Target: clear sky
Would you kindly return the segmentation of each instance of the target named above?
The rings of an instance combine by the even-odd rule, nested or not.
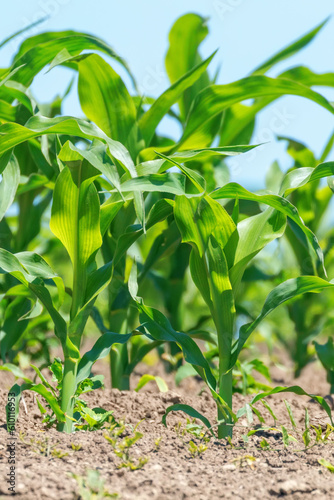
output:
[[[72,29],[91,33],[105,40],[128,62],[140,86],[147,94],[158,96],[169,85],[164,70],[164,57],[168,44],[168,32],[176,18],[188,12],[195,12],[209,19],[210,34],[201,46],[201,54],[206,57],[218,47],[218,52],[212,65],[212,72],[221,64],[221,70],[217,83],[227,83],[245,76],[263,61],[334,13],[334,0],[282,0],[278,2],[265,0],[182,0],[159,1],[155,0],[125,0],[121,2],[102,0],[13,0],[4,3],[0,22],[2,39],[33,22],[48,15],[49,19],[31,31],[29,36],[44,31]],[[307,144],[318,155],[334,129],[334,115],[305,99],[289,96],[278,100],[261,113],[253,142],[269,142],[258,151],[232,161],[233,180],[254,188],[263,187],[265,173],[272,161],[278,159],[284,170],[290,166],[290,160],[285,151],[285,144],[274,140],[274,133],[295,138]],[[332,17],[312,44],[295,56],[276,67],[273,75],[295,65],[305,65],[317,72],[327,72],[334,71],[333,51],[334,47],[334,19]],[[48,101],[58,93],[64,91],[72,75],[70,69],[56,68],[49,73],[38,77],[31,88],[39,101]],[[75,88],[64,103],[64,113],[78,116],[82,115]],[[0,52],[0,67],[7,66],[23,38],[18,38]],[[165,133],[178,137],[178,130],[167,120],[160,125]],[[330,100],[334,101],[334,89],[318,89]],[[119,67],[112,63],[117,71],[124,75]]]

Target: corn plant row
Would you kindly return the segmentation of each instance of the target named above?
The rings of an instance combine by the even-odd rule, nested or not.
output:
[[[216,53],[202,60],[198,47],[207,34],[205,20],[196,14],[188,14],[176,21],[170,33],[166,67],[171,86],[156,99],[139,94],[136,82],[125,61],[105,42],[89,34],[74,32],[43,33],[25,40],[19,48],[10,67],[0,70],[0,190],[1,346],[2,370],[9,370],[25,381],[9,390],[12,400],[6,407],[9,414],[14,406],[16,418],[22,391],[32,390],[44,398],[47,409],[38,400],[38,404],[48,423],[56,423],[59,431],[73,432],[89,414],[80,394],[101,386],[100,379],[92,376],[91,369],[96,361],[109,355],[112,386],[129,390],[129,378],[134,368],[150,351],[171,346],[171,353],[182,352],[186,365],[206,383],[217,405],[218,437],[231,437],[234,423],[244,410],[234,414],[232,406],[232,374],[244,345],[263,320],[280,305],[305,294],[316,293],[334,286],[327,276],[323,251],[314,232],[301,215],[298,195],[334,174],[334,162],[325,161],[330,150],[330,142],[319,162],[296,164],[287,174],[281,174],[273,192],[252,193],[239,184],[228,181],[226,161],[229,156],[242,155],[260,146],[251,144],[257,113],[283,95],[294,95],[309,99],[333,114],[334,108],[326,98],[311,88],[318,85],[331,87],[334,83],[333,73],[317,74],[307,68],[295,67],[273,78],[266,75],[275,65],[309,44],[323,27],[324,23],[271,58],[245,78],[225,85],[218,85],[207,69]],[[284,235],[294,245],[301,275],[275,281],[259,315],[243,325],[236,321],[239,297],[245,273],[259,252]],[[57,359],[50,367],[57,381],[56,389],[49,383],[38,367],[32,366],[42,383],[28,379],[8,358],[29,329],[47,332],[50,321],[63,353],[63,364]],[[28,87],[47,65],[49,72],[61,64],[75,73],[83,118],[61,115],[62,100],[71,89],[48,105],[38,105]],[[198,328],[184,329],[181,308],[188,268],[194,285],[205,303],[206,316],[215,328],[213,332]],[[182,134],[175,140],[159,134],[159,126],[166,114],[179,123]],[[101,334],[93,347],[83,354],[82,347],[89,318]],[[71,262],[68,276],[50,266],[55,248]],[[163,290],[164,304],[145,305],[153,300],[142,285],[149,282],[151,287]],[[132,95],[109,61],[122,65],[132,84]],[[254,402],[271,393],[289,391],[305,395],[300,387],[284,388],[279,387],[254,398]],[[196,410],[185,405],[175,405],[166,411],[181,410],[208,422]],[[195,340],[207,341],[212,349],[203,353]],[[329,371],[333,368],[318,345],[319,356]],[[330,415],[325,399],[312,395]],[[167,262],[167,273],[160,275],[156,270]],[[330,202],[329,189],[322,210]],[[134,248],[139,251],[140,259],[134,259]],[[100,425],[108,415],[101,411]],[[252,105],[241,104],[251,98]],[[106,296],[107,307],[101,307]],[[134,305],[139,314],[132,314]]]

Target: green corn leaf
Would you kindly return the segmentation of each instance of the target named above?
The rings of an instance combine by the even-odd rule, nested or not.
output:
[[[253,72],[253,74],[263,74],[267,72],[271,68],[278,63],[292,56],[308,45],[313,40],[328,21],[328,18],[317,26],[309,32],[294,42],[277,53],[269,59],[263,63],[257,68]]]
[[[0,126],[0,155],[11,148],[28,140],[39,136],[51,134],[63,134],[76,136],[91,140],[98,139],[106,143],[111,157],[115,164],[127,172],[132,177],[137,177],[137,173],[133,162],[129,153],[122,144],[109,138],[98,128],[94,125],[83,120],[77,120],[71,117],[59,117],[51,119],[38,116],[34,116],[27,122],[25,127],[18,124],[7,123]],[[134,192],[134,201],[136,212],[140,222],[144,228],[145,222],[145,217],[144,202],[142,194]]]
[[[180,384],[185,378],[192,377],[196,376],[197,374],[196,370],[189,363],[185,363],[178,368],[175,375],[175,383],[178,387]]]
[[[150,143],[157,127],[161,120],[168,112],[172,106],[174,104],[178,101],[183,92],[199,79],[199,78],[205,71],[215,54],[215,51],[212,55],[189,71],[179,79],[161,95],[141,118],[139,121],[139,126],[141,133],[147,147]]]
[[[112,198],[108,198],[100,207],[100,226],[101,236],[104,236],[111,223],[117,214],[124,204],[124,201],[119,201],[113,202]]]
[[[39,368],[31,364],[30,365],[36,373],[42,382],[42,383],[46,388],[51,390],[51,391],[56,397],[56,394],[54,388],[51,386],[42,373]]]
[[[296,431],[297,427],[293,414],[292,409],[288,401],[286,400],[284,400],[285,405],[287,409],[288,414],[293,428],[294,428]]]
[[[262,213],[243,219],[238,225],[238,231],[239,237],[236,248],[234,261],[229,273],[233,290],[237,293],[238,288],[247,266],[252,259],[268,244],[283,235],[286,228],[286,218],[283,214],[269,208]]]
[[[319,464],[325,467],[326,467],[329,472],[334,473],[334,464],[333,466],[330,462],[325,459],[321,458],[322,459],[318,459]]]
[[[290,442],[290,440],[287,429],[282,425],[281,428],[282,434],[282,438],[284,446],[284,447],[288,447]]]
[[[0,365],[0,370],[7,371],[11,372],[17,379],[21,379],[25,381],[23,382],[29,383],[33,383],[31,379],[27,378],[22,370],[17,366],[13,364],[9,363],[5,363],[2,365]]]
[[[43,284],[41,276],[49,275],[50,271],[45,261],[39,256],[35,254],[30,255],[24,252],[22,259],[25,264],[33,274],[29,274],[28,270],[21,263],[18,257],[3,249],[0,249],[0,268],[2,272],[9,273],[16,278],[35,295],[48,311],[55,326],[55,333],[61,341],[64,351],[71,354],[71,357],[75,359],[79,358],[79,352],[67,336],[67,327],[64,319],[54,306],[51,296],[48,290]],[[57,277],[55,277],[55,282],[57,285]]]
[[[15,397],[14,423],[11,419],[13,415],[7,402],[6,406],[7,424],[7,428],[9,432],[11,430],[11,426],[15,425],[19,412],[19,404],[21,397],[22,393],[26,390],[30,390],[39,394],[45,399],[50,406],[56,417],[59,422],[65,422],[65,415],[61,409],[54,395],[41,384],[37,384],[25,383],[20,386],[16,383],[9,391],[9,397]]]
[[[28,283],[32,283],[36,278],[47,279],[52,279],[58,277],[44,259],[39,255],[32,252],[22,252],[15,254],[13,254],[4,249],[0,249],[0,267],[4,271],[13,275],[26,286]]]
[[[265,423],[265,420],[262,415],[260,411],[254,406],[250,404],[249,406],[250,406],[253,412],[257,417],[260,423],[263,424]],[[238,416],[239,416],[238,412],[237,415]]]
[[[176,332],[172,327],[168,320],[160,311],[146,306],[138,300],[136,303],[140,313],[141,327],[145,332],[152,336],[154,340],[168,342],[175,342],[182,348],[186,361],[194,366],[196,370],[201,376],[208,383],[209,387],[215,391],[216,382],[208,363],[204,357],[196,343],[187,335],[181,332]]]
[[[127,149],[135,155],[137,150],[137,140],[136,109],[132,98],[128,92],[126,87],[119,75],[98,54],[93,54],[81,59],[78,64],[79,76],[78,89],[81,106],[88,119],[92,121],[105,132],[107,136],[124,144]]]
[[[52,231],[65,247],[72,261],[76,283],[76,294],[73,298],[72,312],[75,316],[75,311],[83,305],[86,290],[87,278],[87,268],[95,253],[102,246],[102,239],[100,231],[100,205],[98,195],[93,182],[96,177],[97,171],[84,162],[69,162],[70,167],[65,167],[57,178],[54,190],[50,227]]]
[[[113,185],[120,193],[120,178],[116,167],[112,162],[106,151],[106,147],[103,143],[98,144],[94,143],[90,148],[83,150],[78,148],[69,141],[67,141],[62,148],[57,157],[64,162],[75,161],[81,161],[84,159],[103,174]]]
[[[136,225],[128,227],[125,233],[121,235],[118,241],[113,261],[113,266],[116,266],[124,254],[130,247],[140,236],[144,234],[143,227]],[[159,222],[164,220],[173,213],[173,209],[174,201],[166,199],[161,199],[154,205],[149,213],[146,226],[147,231],[149,229]]]
[[[291,204],[288,200],[280,196],[268,194],[260,195],[254,194],[248,191],[238,184],[234,183],[230,183],[210,194],[213,199],[234,198],[238,196],[239,199],[245,199],[262,203],[264,203],[274,208],[294,221],[304,233],[311,247],[314,251],[320,263],[323,265],[323,254],[316,237],[308,227],[306,227],[295,206]]]
[[[92,349],[84,354],[79,363],[77,372],[76,383],[77,385],[84,380],[89,377],[92,367],[96,361],[105,357],[109,354],[110,350],[114,344],[123,344],[127,342],[130,338],[132,334],[122,334],[110,332],[105,332],[95,343]]]
[[[314,72],[308,68],[303,66],[297,66],[286,71],[280,74],[280,78],[284,78],[299,82],[308,87],[319,86],[325,86],[334,87],[334,73],[323,73],[319,74]]]
[[[243,346],[252,333],[264,318],[280,305],[289,300],[305,293],[317,293],[327,288],[332,288],[334,283],[326,281],[316,276],[303,276],[285,281],[272,290],[267,297],[261,312],[257,318],[252,322],[242,326],[239,332],[239,337],[233,347],[233,351],[230,368],[233,367]]]
[[[20,171],[18,163],[14,155],[11,154],[8,162],[6,167],[2,171],[2,180],[0,184],[0,221],[2,220],[8,209],[13,203],[20,179]]]
[[[193,418],[199,419],[209,430],[213,437],[215,437],[212,427],[208,419],[192,407],[188,405],[184,404],[177,404],[170,406],[166,409],[165,413],[162,418],[162,422],[167,428],[167,422],[166,420],[169,413],[173,411],[181,411]]]
[[[127,366],[125,371],[125,375],[131,375],[138,363],[142,361],[145,356],[154,349],[158,347],[164,343],[162,342],[156,341],[152,341],[150,342],[142,345],[137,349],[136,350],[132,349],[131,355],[131,359]]]
[[[260,146],[260,145],[244,145],[230,146],[210,148],[206,148],[191,150],[187,150],[176,152],[171,155],[166,155],[171,159],[181,163],[189,161],[200,161],[209,160],[216,156],[234,156],[251,151],[256,148]]]
[[[199,46],[208,34],[207,19],[193,13],[189,13],[178,18],[172,27],[169,34],[169,45],[165,60],[165,65],[170,82],[173,84],[202,61],[198,51]],[[210,79],[205,71],[190,88],[188,88],[179,100],[179,105],[182,119],[185,120],[192,101],[198,92],[210,84]]]
[[[273,79],[265,76],[252,76],[229,84],[223,85],[213,85],[208,87],[198,94],[192,105],[188,118],[185,129],[178,145],[186,149],[191,149],[197,145],[201,140],[203,126],[205,126],[206,122],[234,104],[250,98],[263,97],[274,97],[284,95],[295,95],[307,98],[317,103],[332,113],[334,113],[334,108],[324,97],[305,86],[291,80],[280,78]]]
[[[21,45],[15,57],[11,70],[19,68],[15,75],[15,80],[20,82],[24,85],[29,86],[34,78],[47,64],[51,63],[57,54],[65,48],[71,56],[79,55],[83,50],[96,50],[105,54],[118,61],[126,70],[134,82],[132,75],[123,59],[116,54],[111,47],[101,40],[91,35],[73,31],[65,31],[61,32],[46,32],[26,39]]]
[[[265,407],[272,417],[275,423],[275,426],[278,419],[272,408],[266,400],[262,399],[261,402],[263,405]],[[253,401],[253,400],[251,401],[255,403],[257,401]]]
[[[204,178],[199,174],[193,170],[181,165],[181,164],[177,162],[171,157],[166,156],[163,154],[156,151],[157,155],[166,160],[173,165],[177,167],[189,178],[191,182],[199,193],[203,195],[206,189],[206,183]]]
[[[132,179],[126,181],[121,184],[120,188],[123,193],[136,191],[149,192],[158,192],[169,193],[177,195],[181,195],[185,194],[185,177],[183,174],[173,173],[167,173],[163,174],[149,174],[145,176]]]
[[[15,254],[15,256],[24,267],[31,276],[40,278],[45,279],[53,279],[57,276],[52,269],[44,259],[39,255],[35,253],[31,252],[20,252]]]
[[[284,176],[279,192],[280,195],[285,196],[289,194],[293,191],[307,184],[321,179],[327,177],[334,175],[334,161],[321,163],[314,168],[309,168],[307,167],[295,169],[289,172]]]
[[[70,135],[90,140],[97,139],[107,144],[110,153],[115,161],[126,171],[132,176],[136,176],[134,164],[126,148],[120,143],[109,138],[99,129],[93,124],[86,121],[65,116],[53,118],[47,118],[40,116],[34,116],[23,126],[16,123],[7,123],[0,126],[0,155],[18,145],[29,140],[40,136],[52,134],[59,134]]]
[[[320,361],[326,370],[330,371],[334,371],[334,345],[333,338],[331,337],[330,336],[325,344],[319,344],[318,342],[314,341],[313,343],[315,347],[317,355]]]
[[[166,383],[161,377],[148,374],[144,374],[139,380],[137,385],[135,389],[135,392],[139,392],[139,390],[143,388],[146,384],[152,381],[156,382],[158,388],[160,392],[166,392],[168,391],[168,387]]]
[[[297,395],[304,395],[310,398],[315,400],[325,411],[329,417],[332,424],[333,424],[331,410],[328,404],[324,398],[305,392],[302,388],[298,386],[282,387],[278,386],[271,390],[266,392],[261,393],[257,395],[252,399],[251,404],[255,404],[257,401],[262,400],[266,397],[275,394],[284,393],[286,392],[293,393]]]
[[[224,145],[246,143],[250,141],[253,133],[256,115],[264,108],[276,100],[280,96],[259,98],[252,105],[248,106],[240,104],[234,104],[225,112],[223,124],[220,136],[220,145]],[[333,80],[333,73],[321,74],[316,74],[307,68],[301,67],[295,67],[279,75],[279,79],[285,79],[292,80],[307,87],[311,87],[317,85],[324,85],[332,87],[334,83]],[[283,122],[290,119],[281,114]]]
[[[3,100],[0,100],[0,117],[1,121],[15,122],[16,120],[18,107],[10,105],[9,103]]]
[[[227,244],[236,233],[236,227],[232,220],[223,207],[218,202],[214,202],[208,195],[201,199],[196,197],[188,199],[184,196],[178,196],[175,201],[174,215],[182,237],[182,241],[190,244],[196,248],[201,258],[205,254],[208,244],[210,236],[212,233],[222,248],[225,248]],[[228,257],[232,258],[233,250]]]

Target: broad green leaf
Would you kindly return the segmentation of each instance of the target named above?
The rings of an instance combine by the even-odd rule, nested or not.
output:
[[[125,85],[119,75],[97,54],[92,54],[80,60],[78,64],[79,74],[78,90],[81,107],[88,119],[92,121],[105,132],[107,136],[122,143],[134,155],[136,155],[137,145],[136,114],[136,109],[132,99]]]
[[[236,234],[236,226],[224,208],[217,202],[208,196],[201,198],[192,198],[188,199],[184,196],[178,196],[175,201],[174,215],[182,237],[182,241],[190,244],[198,250],[200,257],[205,254],[210,235],[213,234],[223,249],[226,246],[232,235]]]
[[[182,348],[186,361],[193,365],[196,370],[214,391],[215,391],[216,382],[208,363],[204,357],[196,343],[187,335],[181,332],[176,332],[172,327],[168,320],[160,311],[146,306],[141,301],[136,301],[137,307],[140,313],[140,318],[144,331],[150,334],[155,340],[167,342],[175,342]]]
[[[50,225],[52,231],[65,247],[71,259],[73,265],[76,293],[73,298],[72,312],[73,316],[84,303],[87,279],[87,268],[95,253],[102,246],[102,239],[100,229],[100,209],[99,198],[93,182],[98,172],[85,162],[68,162],[70,166],[63,169],[57,179],[54,191]]]
[[[15,394],[14,399],[15,397],[15,412],[14,414],[15,418],[15,422],[9,421],[9,417],[13,414],[10,412],[8,404],[6,405],[7,423],[7,429],[10,430],[10,426],[15,424],[18,417],[19,409],[19,404],[22,394],[26,390],[30,390],[39,394],[45,399],[50,406],[56,417],[59,422],[65,422],[65,415],[61,409],[54,395],[47,389],[41,384],[37,384],[25,383],[20,386],[16,384],[9,390],[9,394]]]
[[[0,221],[2,220],[8,209],[11,205],[13,203],[20,179],[20,171],[18,163],[14,155],[11,154],[7,165],[2,172],[2,180],[0,184]]]
[[[111,197],[100,206],[100,226],[101,236],[104,236],[111,223],[119,211],[122,207],[124,203],[123,201],[119,201],[113,202]]]
[[[235,296],[247,266],[252,259],[267,245],[284,234],[287,224],[285,215],[270,208],[269,208],[262,213],[243,219],[238,225],[238,230],[239,238],[237,244],[233,265],[230,269],[230,279]]]
[[[313,341],[316,351],[317,355],[322,364],[325,368],[325,369],[330,371],[334,371],[334,347],[333,338],[331,337],[330,336],[325,344],[320,344],[317,342]]]
[[[334,73],[323,73],[319,74],[314,72],[308,68],[303,66],[297,66],[286,71],[280,74],[278,77],[299,82],[308,87],[319,86],[325,86],[334,87]]]
[[[192,85],[204,72],[211,61],[215,54],[214,52],[211,56],[199,64],[188,72],[178,80],[159,97],[149,109],[141,118],[139,122],[139,126],[141,133],[147,147],[150,143],[157,127],[161,120],[168,112],[174,103],[175,104],[184,91]]]
[[[240,199],[255,201],[260,203],[264,203],[274,208],[294,221],[304,233],[311,247],[314,251],[320,263],[323,265],[323,255],[317,239],[310,229],[306,227],[297,210],[287,199],[276,195],[267,194],[259,195],[251,193],[238,184],[234,183],[230,183],[218,189],[209,195],[214,199],[235,198],[236,196]]]
[[[24,252],[23,260],[34,274],[29,274],[27,270],[21,263],[18,257],[3,249],[0,249],[0,269],[2,272],[9,273],[16,278],[35,295],[44,306],[50,315],[55,327],[55,333],[61,341],[65,353],[69,353],[74,359],[79,358],[79,354],[78,350],[67,336],[67,329],[66,322],[54,306],[51,296],[47,288],[43,285],[39,274],[45,275],[47,265],[39,255],[33,264]],[[35,254],[31,254],[32,259],[35,259]],[[58,278],[54,278],[56,283]]]
[[[231,369],[234,365],[242,348],[247,340],[263,319],[280,305],[287,301],[305,293],[317,293],[327,288],[332,288],[334,284],[333,282],[329,282],[315,276],[302,276],[285,281],[272,290],[267,297],[261,312],[254,321],[244,325],[240,328],[238,340],[235,343],[233,347],[233,353],[230,368]]]
[[[32,276],[44,279],[52,279],[57,276],[47,262],[39,255],[35,253],[31,252],[21,252],[15,254],[15,256],[28,272]]]
[[[86,121],[65,116],[50,119],[40,116],[34,116],[28,120],[25,126],[20,125],[16,123],[8,123],[0,126],[0,155],[18,145],[26,141],[40,136],[52,134],[59,134],[70,135],[90,140],[97,139],[106,143],[108,147],[113,159],[117,160],[124,170],[130,173],[130,175],[135,177],[136,173],[133,162],[126,148],[120,143],[109,138],[98,128],[93,124]]]
[[[126,231],[119,237],[113,260],[113,266],[116,266],[124,254],[130,247],[140,236],[144,234],[143,226],[138,225],[134,225],[129,227],[128,227]],[[174,201],[166,199],[161,199],[153,206],[149,214],[146,226],[147,231],[156,224],[164,220],[173,213],[173,209]]]
[[[29,94],[27,88],[22,85],[18,82],[12,81],[10,80],[0,86],[0,99],[8,100],[10,102],[14,101],[15,99],[24,106],[25,106],[31,116],[39,109],[36,110],[36,104],[33,98]]]
[[[61,32],[46,32],[29,38],[24,41],[20,47],[15,57],[11,70],[15,70],[16,68],[20,67],[15,75],[15,79],[24,85],[29,86],[34,78],[46,65],[50,63],[61,50],[66,49],[72,56],[80,54],[84,50],[96,50],[105,54],[118,61],[127,71],[131,78],[133,77],[124,60],[115,53],[112,48],[100,39],[88,34],[72,31],[65,31]]]
[[[59,153],[58,158],[64,162],[73,161],[82,161],[83,159],[87,160],[90,164],[102,173],[114,186],[120,193],[120,178],[116,167],[112,162],[106,151],[106,146],[103,144],[94,144],[87,149],[83,150],[78,148],[69,141],[67,141],[64,145]]]
[[[97,139],[101,140],[107,144],[111,156],[116,165],[126,171],[132,177],[137,177],[137,173],[133,162],[129,153],[122,144],[109,138],[98,128],[93,124],[80,120],[69,117],[59,117],[51,119],[35,116],[28,121],[25,127],[18,124],[12,124],[8,123],[0,126],[0,155],[11,148],[28,140],[42,135],[53,134],[66,134],[92,140]],[[142,225],[145,226],[145,215],[143,195],[135,191],[134,196],[134,202],[137,215]]]
[[[198,52],[199,46],[208,34],[207,19],[193,13],[189,13],[179,17],[172,27],[169,34],[169,46],[165,60],[165,64],[170,83],[174,83],[201,62],[201,58]],[[196,94],[210,83],[208,75],[205,71],[196,82],[188,89],[184,93],[179,102],[181,116],[184,120],[190,107],[192,101]]]
[[[77,384],[89,377],[91,370],[92,366],[96,361],[105,357],[109,354],[110,350],[114,344],[123,344],[127,342],[130,338],[132,334],[122,334],[110,332],[105,332],[96,342],[91,350],[85,353],[81,359],[78,366],[76,381]]]
[[[281,78],[274,79],[264,76],[251,76],[226,85],[211,85],[198,94],[194,101],[188,117],[185,129],[178,145],[185,149],[193,149],[201,138],[202,129],[206,122],[232,105],[250,98],[265,97],[277,97],[283,95],[295,95],[307,98],[317,103],[332,113],[334,113],[334,108],[323,96],[296,82]]]
[[[163,174],[150,174],[125,181],[121,184],[120,188],[123,193],[132,191],[153,192],[158,192],[169,193],[177,195],[181,195],[185,194],[185,177],[183,174],[173,173],[167,173]]]
[[[189,161],[199,161],[208,160],[215,156],[235,156],[240,154],[248,152],[261,145],[240,145],[236,146],[231,146],[208,148],[197,149],[193,150],[176,152],[169,156],[168,157],[176,161],[181,163]]]
[[[249,106],[238,104],[231,105],[231,108],[227,109],[224,115],[224,120],[220,136],[220,145],[225,145],[245,143],[249,142],[252,136],[255,123],[255,119],[258,113],[264,108],[281,96],[277,95],[278,96],[257,98],[253,104]],[[313,72],[309,69],[304,67],[295,67],[280,74],[277,78],[292,80],[307,87],[311,87],[317,85],[333,86],[333,73],[317,74]],[[276,116],[278,121],[285,123],[290,122],[289,114],[278,112]]]
[[[11,363],[5,363],[2,365],[0,365],[0,370],[7,371],[11,372],[17,379],[20,378],[26,382],[28,383],[32,383],[32,380],[26,377],[23,371],[17,366]]]
[[[13,106],[7,102],[1,99],[0,102],[0,122],[3,121],[14,122],[16,121],[17,113],[17,106]]]
[[[280,189],[279,194],[283,196],[286,196],[293,191],[307,184],[307,183],[322,179],[322,178],[327,177],[334,175],[334,162],[329,162],[321,163],[314,168],[301,168],[295,169],[289,172],[284,176]]]

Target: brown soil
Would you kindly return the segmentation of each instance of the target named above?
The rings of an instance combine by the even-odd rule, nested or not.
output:
[[[166,408],[173,403],[181,402],[192,405],[214,423],[216,416],[215,406],[206,390],[200,392],[204,384],[193,379],[186,379],[177,389],[174,384],[169,374],[166,378],[172,391],[160,395],[152,382],[138,393],[106,389],[85,396],[91,407],[98,406],[114,411],[114,416],[133,426],[143,419],[138,428],[144,437],[134,445],[130,452],[133,458],[147,457],[148,461],[143,468],[134,471],[124,468],[118,468],[121,462],[104,436],[106,431],[80,432],[70,435],[58,433],[55,429],[45,430],[32,394],[25,394],[27,414],[21,402],[16,432],[17,442],[16,497],[27,500],[49,499],[66,500],[78,499],[78,483],[69,473],[85,476],[88,469],[98,470],[109,493],[118,493],[121,500],[216,499],[265,499],[269,498],[306,499],[334,499],[334,476],[317,462],[322,457],[334,464],[333,438],[326,444],[317,445],[305,451],[301,436],[304,429],[304,409],[306,405],[309,410],[311,424],[326,426],[327,417],[321,408],[306,397],[283,395],[289,400],[300,432],[295,435],[299,441],[284,447],[280,433],[274,431],[250,437],[247,445],[241,437],[249,430],[241,425],[235,429],[232,446],[224,441],[210,439],[207,450],[193,458],[189,450],[189,443],[192,439],[197,445],[201,442],[188,433],[182,434],[187,419],[181,412],[169,414],[167,429],[162,425],[161,418]],[[8,437],[4,422],[4,406],[7,392],[13,382],[11,374],[1,372],[0,393],[1,398],[0,425],[0,464],[1,468],[0,485],[0,498],[6,498],[8,494],[5,478],[9,470],[6,445]],[[329,389],[322,371],[314,364],[308,367],[296,382],[309,392],[325,395]],[[267,399],[279,418],[279,424],[291,428],[282,394]],[[282,371],[274,368],[275,383],[291,384],[291,377],[287,371]],[[235,395],[234,410],[239,409],[250,397]],[[38,441],[44,442],[48,440],[49,452],[38,451]],[[260,403],[258,404],[269,426],[273,420]],[[270,443],[270,450],[263,450],[259,444],[264,438]],[[52,449],[68,453],[64,458],[52,456]],[[106,371],[106,364],[100,363],[97,372]],[[81,445],[80,450],[74,451],[71,444]],[[144,374],[149,368],[141,366],[139,371]],[[181,431],[176,431],[178,422],[182,423]],[[154,443],[161,437],[160,446]]]

